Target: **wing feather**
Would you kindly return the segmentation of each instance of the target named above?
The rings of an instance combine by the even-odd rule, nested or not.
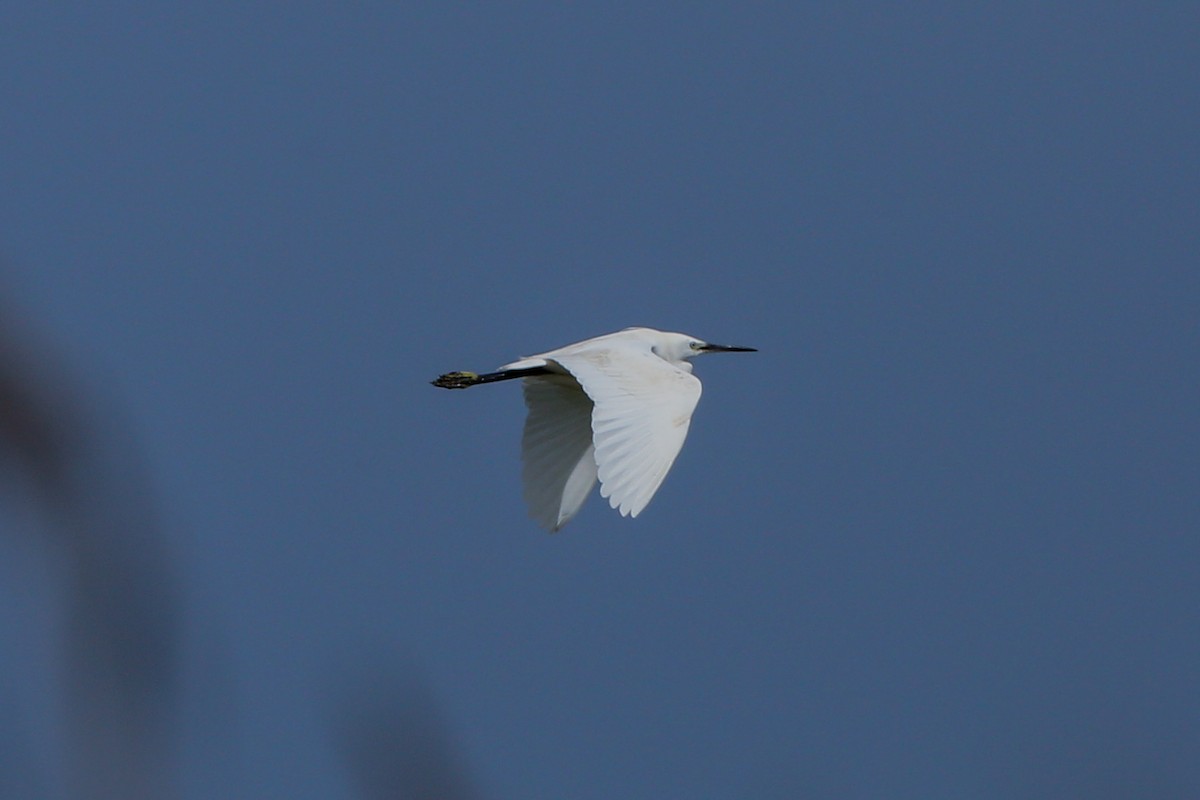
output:
[[[593,404],[575,379],[568,375],[552,375],[524,379],[524,396],[528,410],[522,440],[522,448],[524,497],[531,517],[548,530],[557,531],[578,512],[597,480],[597,469],[592,440],[591,420]]]
[[[591,419],[592,440],[602,496],[624,516],[637,516],[648,504],[664,480],[685,441],[693,413],[701,394],[701,382],[688,372],[673,365],[647,350],[605,348],[547,355],[572,374],[594,404]]]

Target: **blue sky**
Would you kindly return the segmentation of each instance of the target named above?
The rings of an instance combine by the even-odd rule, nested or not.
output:
[[[1185,4],[821,5],[646,4],[166,5],[9,5],[0,18],[0,244],[3,309],[147,476],[179,600],[177,783],[181,796],[360,797],[337,720],[391,692],[423,709],[475,796],[494,798],[946,798],[1195,796],[1200,789],[1199,540],[1200,240],[1200,14]],[[447,369],[480,369],[632,324],[760,348],[759,354],[698,361],[705,392],[684,452],[651,506],[634,522],[594,498],[562,533],[549,537],[526,518],[519,486],[520,389],[508,384],[449,394],[427,384]],[[5,538],[4,734],[36,757],[7,771],[54,797],[62,752],[53,555]],[[8,492],[0,525],[38,528],[36,505]]]

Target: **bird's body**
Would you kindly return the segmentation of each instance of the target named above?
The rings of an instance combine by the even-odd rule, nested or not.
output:
[[[443,388],[459,388],[522,377],[528,414],[522,439],[524,496],[534,520],[555,532],[576,514],[598,479],[602,494],[622,515],[637,517],[658,489],[682,447],[701,391],[700,381],[692,375],[690,358],[705,352],[754,350],[750,348],[713,345],[686,335],[645,328],[630,328],[508,363],[495,372],[482,375],[466,372],[447,373],[432,383]]]

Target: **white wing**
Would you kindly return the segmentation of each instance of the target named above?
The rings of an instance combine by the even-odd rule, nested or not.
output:
[[[553,375],[524,379],[524,396],[528,410],[522,440],[524,498],[529,508],[530,516],[548,530],[557,531],[578,512],[596,482],[597,472],[591,429],[592,402],[571,375]]]
[[[697,378],[646,350],[634,348],[604,348],[546,355],[574,376],[595,405],[591,422],[601,493],[622,515],[637,516],[653,497],[683,446],[693,413],[701,394],[701,384]]]

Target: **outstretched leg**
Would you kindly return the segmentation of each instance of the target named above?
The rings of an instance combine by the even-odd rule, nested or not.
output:
[[[448,389],[461,389],[480,384],[534,376],[552,374],[552,371],[544,367],[532,367],[523,369],[502,370],[497,372],[481,374],[470,372],[452,372],[444,374],[430,382],[435,386]]]

